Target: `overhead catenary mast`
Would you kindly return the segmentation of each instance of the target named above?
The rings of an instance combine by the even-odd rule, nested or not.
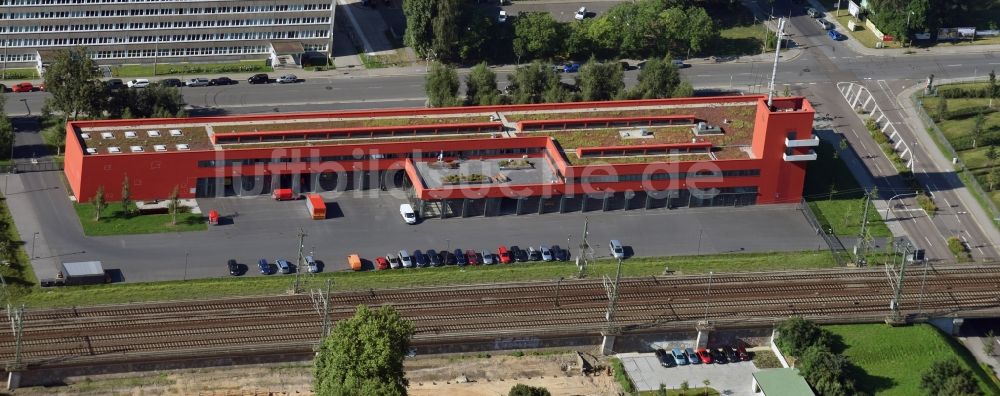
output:
[[[775,55],[769,87],[767,103],[769,109],[772,105],[774,92],[775,92],[775,82],[782,41],[784,34],[784,29],[786,20],[784,18],[780,18],[778,23],[777,40],[776,44]]]

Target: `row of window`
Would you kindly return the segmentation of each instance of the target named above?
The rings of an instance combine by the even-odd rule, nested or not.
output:
[[[28,47],[51,46],[84,45],[104,45],[138,43],[165,43],[211,41],[227,41],[286,39],[305,38],[330,38],[329,30],[310,30],[308,31],[269,32],[243,32],[162,36],[94,37],[52,38],[27,38],[6,40],[7,47]],[[163,41],[164,37],[171,38]]]
[[[37,59],[36,53],[10,53],[6,54],[6,58],[4,61],[4,54],[0,53],[0,61],[13,62],[29,62],[36,61]]]
[[[677,173],[665,172],[642,174],[614,175],[606,175],[579,177],[571,179],[575,183],[600,183],[623,182],[631,182],[647,180],[672,180],[688,178],[717,177],[739,177],[760,176],[760,169],[743,169],[741,170],[726,170],[720,171],[702,170],[695,172],[681,172]]]
[[[203,1],[205,0],[0,0],[0,6],[10,6],[49,5],[73,5],[96,4],[149,3],[170,3]]]
[[[45,11],[0,13],[0,19],[37,19],[111,17],[143,16],[180,15],[231,14],[289,12],[320,11],[329,11],[332,3],[321,3],[323,4],[287,5],[264,5],[221,7],[189,8],[150,8],[77,11]]]
[[[58,32],[112,31],[119,30],[162,29],[187,28],[231,27],[250,26],[277,26],[315,24],[329,24],[330,17],[310,17],[308,18],[283,18],[207,21],[173,21],[120,23],[108,24],[51,25],[15,26],[0,26],[0,33]]]
[[[278,163],[316,163],[340,161],[375,160],[383,159],[420,158],[437,158],[438,156],[451,158],[458,157],[462,158],[486,156],[534,154],[541,152],[542,148],[533,147],[525,148],[489,149],[457,151],[444,151],[380,154],[375,153],[334,156],[306,157],[284,157],[214,160],[204,160],[198,161],[198,167],[215,167],[238,166]]]
[[[89,52],[90,57],[94,59],[150,58],[157,57],[215,55],[263,54],[269,53],[268,46],[233,46],[227,47],[185,48],[177,48],[169,49],[161,48],[157,50],[150,49],[136,50],[96,51]],[[37,53],[7,53],[5,62],[32,62],[37,61]],[[324,44],[303,45],[306,52],[325,52],[329,50],[329,45]],[[0,52],[0,61],[4,61],[4,55]]]

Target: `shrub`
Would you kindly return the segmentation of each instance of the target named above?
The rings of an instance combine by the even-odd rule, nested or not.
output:
[[[795,356],[800,356],[807,349],[813,347],[818,347],[826,349],[830,349],[833,344],[832,336],[830,332],[820,327],[813,322],[796,316],[787,319],[778,325],[777,329],[779,336],[775,341],[779,348],[785,352]]]
[[[614,375],[615,380],[619,383],[625,392],[630,394],[635,392],[635,388],[630,379],[629,379],[622,363],[619,358],[611,358],[610,361]]]
[[[918,194],[917,199],[918,204],[930,217],[936,214],[938,208],[932,198],[925,194]]]
[[[958,237],[953,236],[948,238],[947,243],[949,249],[956,258],[960,261],[966,261],[971,259],[970,253],[967,247]]]

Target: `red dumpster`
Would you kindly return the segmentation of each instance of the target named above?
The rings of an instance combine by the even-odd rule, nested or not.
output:
[[[326,219],[326,208],[325,203],[320,195],[316,194],[308,194],[306,201],[306,205],[313,219]]]
[[[219,214],[217,210],[211,210],[208,216],[209,224],[214,225],[218,225],[219,223]]]
[[[298,199],[298,195],[291,189],[275,189],[272,193],[272,198],[279,201],[288,200],[293,200]]]

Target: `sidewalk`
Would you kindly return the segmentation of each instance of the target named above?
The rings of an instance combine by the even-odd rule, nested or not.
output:
[[[935,56],[953,54],[968,54],[979,53],[1000,52],[1000,44],[988,45],[954,46],[938,46],[927,48],[916,47],[904,48],[886,48],[880,49],[870,48],[862,44],[850,34],[848,34],[849,39],[843,42],[854,52],[861,55],[874,56],[918,56],[922,55],[929,56]],[[836,11],[831,12],[826,8],[817,0],[808,0],[811,6],[823,12],[828,15],[835,15]],[[838,27],[838,31],[845,32],[849,32],[848,28],[844,26],[834,17],[826,19]],[[841,7],[841,15],[847,14],[847,10]]]

